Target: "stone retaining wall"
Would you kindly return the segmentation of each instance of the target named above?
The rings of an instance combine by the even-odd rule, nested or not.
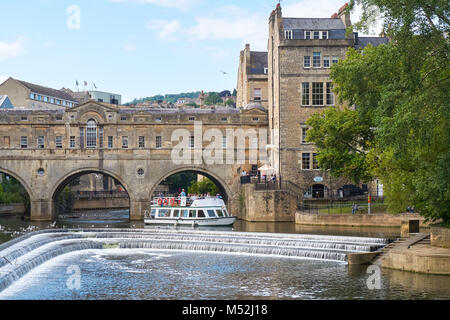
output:
[[[10,204],[0,204],[0,215],[5,214],[21,214],[25,212],[25,207],[23,203],[14,203]]]
[[[431,226],[430,237],[432,247],[433,246],[441,247],[446,248],[450,248],[450,229],[448,228],[441,227],[435,226]]]
[[[428,224],[424,223],[424,218],[416,214],[400,214],[396,215],[386,214],[370,214],[372,215],[364,214],[313,214],[300,212],[296,212],[295,219],[296,224],[306,225],[339,226],[372,226],[395,227],[400,227],[403,220],[415,219],[420,221],[420,227],[428,227]]]
[[[256,222],[293,222],[295,218],[295,213],[297,206],[297,198],[285,190],[272,190],[256,191],[253,184],[242,185],[240,198],[241,214],[240,218],[247,221]]]

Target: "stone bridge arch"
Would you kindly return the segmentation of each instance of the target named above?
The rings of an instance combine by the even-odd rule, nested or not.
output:
[[[158,185],[172,175],[184,172],[196,172],[211,179],[219,188],[223,193],[224,199],[230,212],[237,214],[237,207],[236,207],[239,195],[239,185],[236,183],[240,180],[235,179],[234,175],[229,172],[230,168],[221,168],[218,166],[215,170],[207,167],[197,166],[180,166],[158,175],[151,188],[148,197],[151,199]],[[239,176],[236,170],[236,176]]]
[[[55,182],[53,186],[50,190],[47,197],[52,200],[52,220],[57,218],[58,211],[56,207],[56,203],[57,197],[68,184],[75,179],[84,175],[89,174],[96,173],[105,175],[113,178],[117,180],[124,188],[128,195],[130,203],[130,211],[131,209],[131,202],[135,199],[131,187],[127,181],[122,177],[116,173],[109,170],[102,169],[93,167],[88,167],[84,168],[79,168],[71,171],[63,175]],[[131,218],[131,211],[130,216]]]

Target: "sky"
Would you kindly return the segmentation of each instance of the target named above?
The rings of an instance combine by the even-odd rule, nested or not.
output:
[[[278,1],[274,0],[67,0],[20,0],[10,1],[0,0],[0,83],[10,77],[58,89],[64,87],[77,90],[76,81],[80,90],[84,90],[84,80],[88,83],[87,89],[93,89],[94,83],[98,90],[122,94],[122,102],[128,102],[132,99],[160,94],[200,91],[212,91],[233,90],[236,86],[240,52],[248,42],[254,51],[267,51],[268,18]],[[346,0],[284,0],[281,4],[284,17],[329,17],[344,4]],[[358,9],[352,16],[352,22],[359,21]]]

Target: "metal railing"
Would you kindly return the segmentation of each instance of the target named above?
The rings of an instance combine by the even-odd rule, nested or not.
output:
[[[112,198],[127,198],[129,197],[127,192],[125,191],[77,191],[74,196],[76,200],[89,199],[93,199]]]

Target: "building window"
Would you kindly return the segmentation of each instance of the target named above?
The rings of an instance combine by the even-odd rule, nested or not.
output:
[[[56,100],[56,104],[59,105],[61,105],[61,100]]]
[[[38,101],[41,101],[42,100],[42,96],[40,95],[38,95],[37,98]]]
[[[71,149],[74,149],[75,147],[75,136],[70,136],[70,138],[69,145]]]
[[[314,31],[314,38],[315,40],[320,39],[320,32],[318,31]]]
[[[322,31],[322,39],[328,39],[328,31]]]
[[[162,147],[162,136],[156,136],[156,147],[157,149],[161,149]]]
[[[323,64],[324,68],[329,68],[330,66],[330,57],[328,56],[324,56],[324,59]]]
[[[45,147],[45,140],[44,136],[38,136],[37,141],[37,145],[38,149],[44,149]]]
[[[80,142],[80,148],[83,149],[84,149],[85,144],[84,135],[84,128],[82,127],[80,127],[80,139],[79,144]]]
[[[30,99],[34,100],[35,98],[35,94],[34,93],[30,93]]]
[[[26,116],[21,116],[21,121],[28,121],[28,117]]]
[[[309,31],[305,31],[305,39],[309,40],[310,38],[311,40],[311,32]]]
[[[311,64],[310,63],[310,56],[304,56],[304,67],[306,68],[310,68]]]
[[[302,169],[305,170],[310,170],[310,153],[302,153]]]
[[[224,136],[222,138],[222,148],[225,149],[227,148],[227,138],[228,137]]]
[[[285,39],[288,40],[292,40],[292,34],[293,34],[292,30],[285,30]]]
[[[223,122],[227,122],[228,120],[228,118],[224,117],[225,118],[221,118],[222,123]]]
[[[145,137],[143,136],[139,136],[138,139],[138,144],[139,148],[145,148]]]
[[[128,149],[129,142],[128,140],[128,136],[122,136],[122,148],[124,149]]]
[[[55,99],[54,98],[50,98],[50,103],[54,104],[55,103]]]
[[[301,143],[304,144],[309,143],[306,141],[307,133],[307,132],[309,128],[307,127],[302,127],[301,130]]]
[[[104,147],[103,141],[104,137],[104,133],[103,135],[104,131],[103,126],[100,126],[99,129],[99,147],[102,148]]]
[[[257,150],[258,148],[258,138],[256,137],[252,137],[251,142],[251,148],[249,149],[253,150]]]
[[[308,106],[309,104],[310,106],[310,83],[306,82],[302,83],[302,105]]]
[[[121,121],[127,121],[127,117],[122,116],[121,119]]]
[[[156,119],[155,117],[155,121],[160,122],[162,121],[162,118],[161,117],[157,117]]]
[[[317,154],[315,153],[313,153],[313,169],[315,170],[319,169],[317,158]]]
[[[189,145],[189,146],[192,150],[195,146],[195,138],[194,136],[190,136]]]
[[[55,142],[57,150],[58,149],[62,149],[62,136],[56,136]]]
[[[313,67],[315,68],[319,68],[321,65],[321,53],[319,52],[314,52],[313,55]]]
[[[48,102],[48,100],[49,102],[48,97],[44,96],[43,99],[44,102]]]
[[[8,136],[4,136],[4,148],[9,148],[10,146],[10,137]]]
[[[27,140],[27,136],[21,136],[20,141],[20,146],[22,149],[26,149],[28,146]]]
[[[260,88],[254,88],[253,91],[254,100],[257,101],[261,101],[262,97],[262,89]]]
[[[332,60],[332,64],[337,64],[339,60],[340,59],[336,56],[333,56]]]
[[[195,117],[189,117],[189,121],[195,121]]]
[[[327,105],[334,105],[334,94],[332,90],[333,90],[333,83],[329,82],[327,82],[326,85],[326,97]]]
[[[108,136],[108,148],[111,149],[113,148],[113,136]]]
[[[63,117],[61,116],[56,116],[56,120],[59,121],[63,120]]]
[[[87,122],[86,133],[86,147],[89,148],[96,148],[97,146],[97,125],[95,121],[96,120],[91,119]]]
[[[321,82],[317,82],[319,83],[312,83],[312,105],[315,106],[323,105],[323,83]]]

